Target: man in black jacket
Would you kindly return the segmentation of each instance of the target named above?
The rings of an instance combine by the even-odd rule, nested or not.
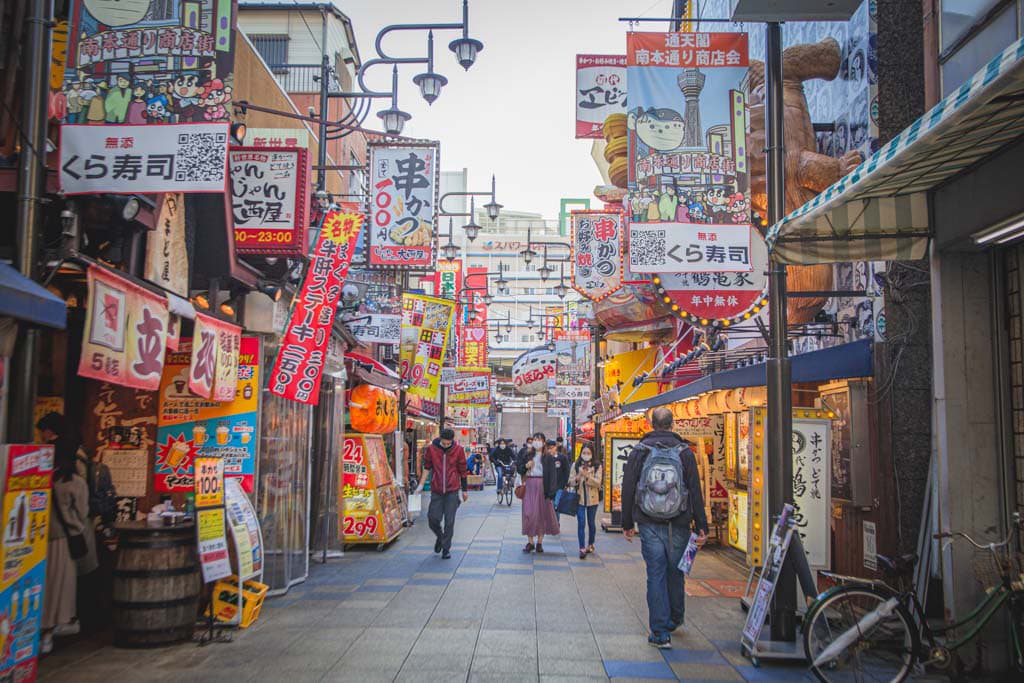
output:
[[[639,527],[642,553],[647,570],[647,599],[651,634],[648,641],[652,646],[664,649],[671,647],[671,634],[683,625],[685,608],[684,574],[677,568],[691,535],[691,523],[698,534],[697,542],[700,546],[706,541],[708,529],[697,462],[686,441],[672,430],[674,417],[667,408],[657,408],[651,415],[652,431],[645,435],[630,454],[623,472],[622,493],[622,527],[624,535],[631,543],[636,533],[634,523]],[[637,501],[637,491],[645,459],[652,448],[679,448],[684,482],[689,494],[689,504],[686,510],[671,520],[652,519],[643,513]]]
[[[490,455],[490,459],[495,468],[497,488],[500,491],[502,487],[503,473],[507,470],[512,467],[515,455],[505,439],[499,439],[497,446]]]

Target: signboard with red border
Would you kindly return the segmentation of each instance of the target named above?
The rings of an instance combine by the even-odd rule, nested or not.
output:
[[[576,78],[575,107],[576,115],[575,138],[580,139],[603,139],[603,123],[608,116],[616,113],[625,114],[627,104],[626,55],[609,55],[577,54],[576,59]]]
[[[571,262],[571,284],[580,294],[594,301],[599,301],[622,288],[623,230],[623,214],[619,211],[611,210],[593,211],[572,211]]]
[[[439,183],[439,143],[423,141],[404,144],[390,143],[369,145],[369,158],[370,202],[368,209],[368,266],[408,269],[433,266],[435,260],[437,191]]]
[[[254,147],[232,147],[229,152],[229,173],[235,245],[237,253],[285,256],[304,256],[307,251],[308,204],[309,152],[304,148]]]

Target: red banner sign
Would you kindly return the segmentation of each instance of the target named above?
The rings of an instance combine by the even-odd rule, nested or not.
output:
[[[81,376],[144,390],[156,390],[159,386],[164,362],[169,318],[167,300],[103,268],[91,265],[88,270],[88,282],[89,296],[85,329],[78,372]]]
[[[718,67],[748,67],[748,37],[746,33],[677,33],[627,32],[627,66],[659,66],[681,68]]]
[[[317,405],[319,398],[319,390],[334,318],[343,283],[346,277],[363,219],[361,214],[332,211],[326,215],[300,294],[293,307],[286,333],[281,343],[269,383],[269,392],[304,404]]]

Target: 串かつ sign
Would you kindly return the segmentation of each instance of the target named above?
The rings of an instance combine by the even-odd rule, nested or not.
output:
[[[371,145],[369,151],[371,197],[369,211],[369,265],[407,268],[432,265],[434,260],[435,208],[437,198],[438,146],[391,146]]]

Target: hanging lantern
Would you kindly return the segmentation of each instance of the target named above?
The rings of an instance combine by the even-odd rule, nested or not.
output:
[[[393,432],[397,427],[397,395],[391,391],[367,384],[357,385],[350,393],[349,402],[349,412],[352,429],[357,432],[373,434],[383,434]]]

